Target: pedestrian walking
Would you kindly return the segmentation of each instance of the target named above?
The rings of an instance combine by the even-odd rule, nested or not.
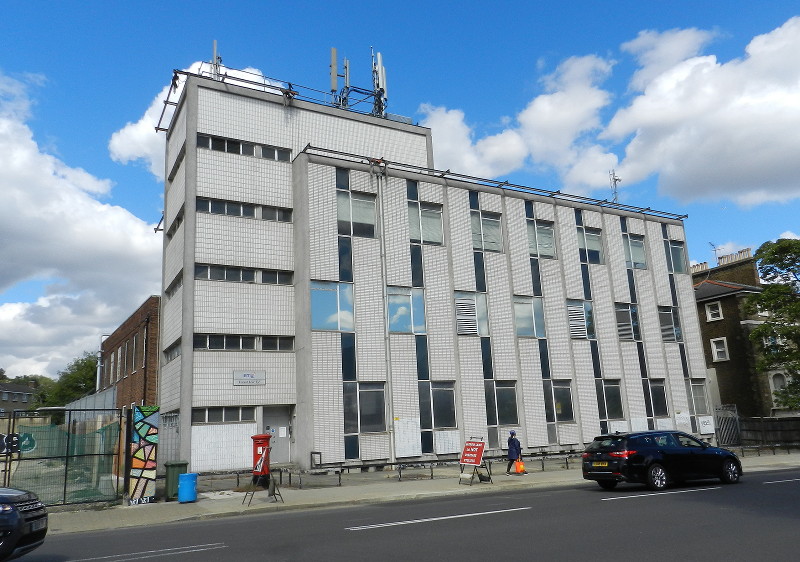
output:
[[[511,475],[511,469],[515,462],[522,460],[521,451],[521,445],[516,436],[516,431],[511,429],[508,441],[508,462],[506,474]]]

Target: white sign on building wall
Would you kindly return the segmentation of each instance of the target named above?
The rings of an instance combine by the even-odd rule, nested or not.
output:
[[[264,385],[266,384],[266,371],[233,370],[233,386]]]

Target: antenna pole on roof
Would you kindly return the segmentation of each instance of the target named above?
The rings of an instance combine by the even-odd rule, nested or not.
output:
[[[222,58],[217,53],[217,40],[213,40],[213,55],[211,63],[212,73],[212,80],[220,80],[220,66],[222,62]]]
[[[617,186],[622,180],[616,174],[613,168],[609,173],[609,177],[612,193],[612,202],[618,203],[618,190]]]

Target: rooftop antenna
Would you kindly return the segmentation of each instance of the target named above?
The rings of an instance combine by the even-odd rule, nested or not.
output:
[[[212,79],[216,80],[220,80],[220,67],[222,62],[222,58],[217,53],[217,40],[213,40],[213,55],[211,63],[212,73]]]
[[[612,200],[614,203],[618,203],[618,190],[617,186],[622,180],[616,174],[613,168],[609,173],[609,177],[612,194]]]
[[[349,94],[351,89],[350,84],[350,64],[347,58],[343,59],[343,74],[338,74],[338,68],[337,49],[332,46],[331,51],[330,76],[331,80],[331,92],[333,99],[333,105],[345,109],[349,108]],[[338,84],[338,77],[344,78],[344,87],[339,91]]]
[[[719,264],[719,253],[722,249],[720,247],[711,242],[708,243],[711,247],[715,256],[715,259],[717,263],[718,266]]]
[[[380,52],[375,54],[371,46],[372,60],[373,64],[372,69],[374,99],[373,110],[373,115],[381,117],[386,117],[386,108],[388,104],[388,99],[385,68],[382,61],[382,56]]]

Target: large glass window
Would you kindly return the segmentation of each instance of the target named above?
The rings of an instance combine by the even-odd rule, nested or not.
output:
[[[312,330],[354,331],[353,288],[352,284],[344,283],[311,281],[311,304]]]
[[[456,314],[457,333],[460,335],[474,335],[489,336],[488,313],[486,295],[481,293],[456,292],[454,295]]]
[[[495,252],[502,252],[501,215],[479,210],[471,210],[471,222],[473,245],[473,249]]]
[[[491,426],[504,425],[515,425],[519,423],[518,418],[516,398],[516,385],[515,381],[507,381],[485,380],[486,407],[487,409],[487,425]]]
[[[687,273],[688,269],[685,256],[685,246],[683,242],[671,240],[665,240],[664,243],[669,272],[676,273]]]
[[[530,255],[542,258],[555,258],[555,239],[553,223],[546,221],[529,219],[527,222],[527,228],[529,248]]]
[[[592,303],[591,301],[577,300],[567,300],[568,319],[571,338],[581,339],[582,338],[595,339],[595,334]]]
[[[418,386],[420,397],[420,412],[422,429],[447,429],[457,427],[455,405],[455,398],[454,381],[444,382],[419,381]]]
[[[600,264],[604,263],[601,230],[597,229],[589,228],[578,226],[577,229],[579,248],[579,255],[581,263]]]
[[[717,362],[722,361],[726,361],[730,359],[728,351],[727,340],[724,336],[721,338],[711,339],[710,341],[713,361]]]
[[[663,341],[672,342],[682,342],[682,334],[678,312],[678,309],[674,307],[669,307],[659,306],[658,311],[662,337]]]
[[[442,206],[435,204],[416,201],[408,201],[408,211],[410,235],[411,242],[427,244],[440,245],[443,243],[442,225]]]
[[[543,298],[515,296],[514,299],[515,321],[516,335],[520,337],[533,337],[542,338],[546,337],[545,332],[543,302]]]
[[[622,303],[615,303],[616,320],[619,338],[623,340],[635,340],[637,341],[641,339],[638,315],[638,308],[636,304]]]
[[[375,202],[376,198],[374,194],[361,193],[342,190],[337,190],[337,197],[338,234],[343,235],[348,235],[371,238],[375,236]]]
[[[646,269],[647,265],[644,241],[644,236],[637,235],[633,234],[623,233],[623,242],[627,268]]]
[[[685,379],[687,395],[689,399],[690,411],[691,415],[708,415],[709,411],[705,391],[705,382],[701,379]]]
[[[387,287],[389,326],[389,332],[422,334],[426,332],[424,297],[424,290],[417,288]]]
[[[597,379],[596,382],[599,410],[601,419],[607,420],[624,419],[620,381],[608,379]]]
[[[571,392],[571,385],[570,381],[558,380],[560,381],[552,381],[553,391],[554,406],[556,421],[561,422],[570,422],[574,421],[574,416]]]
[[[650,380],[650,391],[652,402],[653,413],[654,417],[665,417],[669,415],[665,384],[665,380]]]
[[[359,406],[360,432],[381,432],[386,430],[385,415],[384,382],[359,382]]]

